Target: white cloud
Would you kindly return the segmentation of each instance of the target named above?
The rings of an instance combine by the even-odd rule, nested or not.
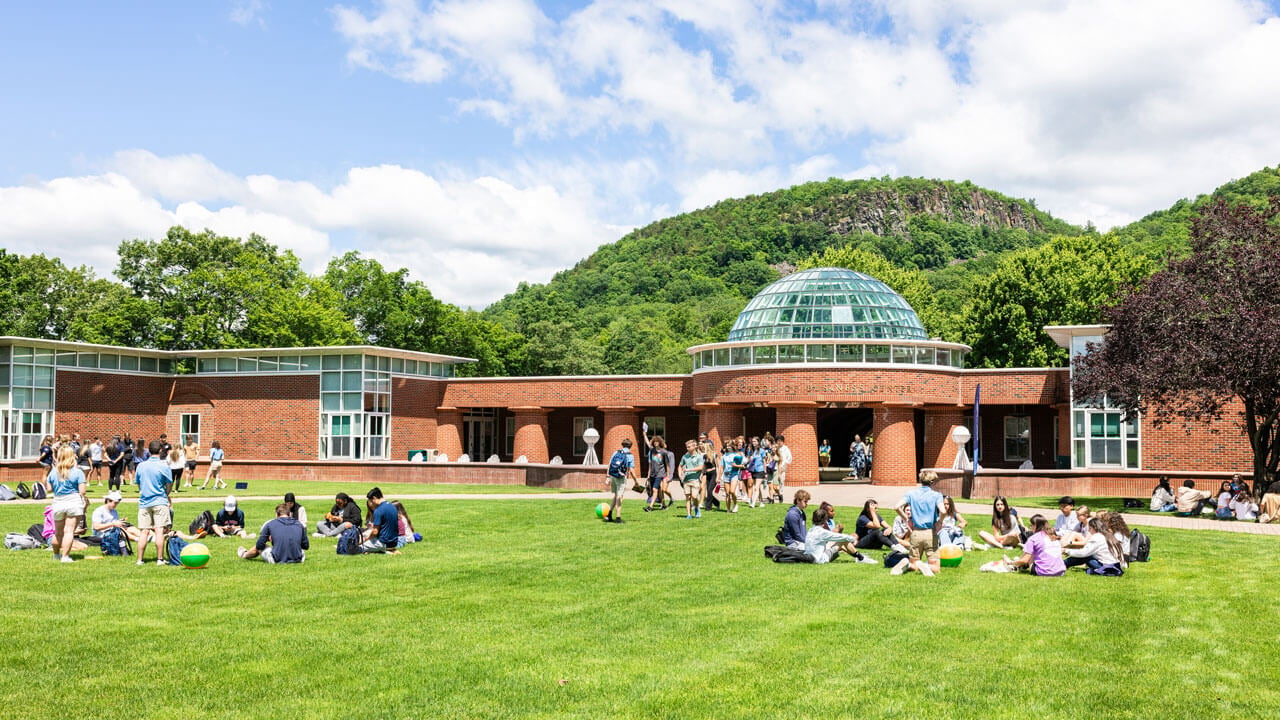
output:
[[[266,9],[266,3],[262,0],[233,0],[230,19],[235,23],[244,27],[255,23],[264,29],[266,25],[263,15]]]
[[[28,186],[0,187],[0,246],[20,254],[43,252],[76,264],[89,264],[105,275],[114,269],[117,243],[128,238],[160,238],[172,224],[240,237],[255,233],[297,254],[309,272],[320,272],[335,253],[331,236],[340,233],[358,236],[361,251],[384,262],[390,268],[405,267],[428,284],[437,297],[460,305],[482,307],[513,290],[520,281],[541,282],[626,230],[596,219],[589,199],[547,184],[504,179],[495,176],[439,177],[396,165],[355,168],[333,189],[261,174],[240,179],[199,156],[162,157],[136,150],[116,154],[102,174],[58,179]]]

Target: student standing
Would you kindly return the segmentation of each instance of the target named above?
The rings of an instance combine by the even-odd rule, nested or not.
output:
[[[606,481],[612,494],[610,513],[603,519],[607,522],[620,524],[624,522],[620,516],[622,496],[626,490],[628,482],[636,480],[635,467],[635,458],[631,451],[633,442],[628,438],[623,440],[620,447],[611,458]]]
[[[51,504],[54,527],[52,542],[54,560],[66,563],[74,562],[70,555],[75,540],[76,530],[85,511],[86,503],[86,479],[78,467],[75,452],[69,445],[65,445],[58,451],[56,467],[49,472],[47,479],[53,495]]]
[[[138,543],[137,564],[142,566],[149,538],[155,540],[157,552],[156,564],[163,564],[164,544],[166,535],[172,523],[170,510],[171,504],[167,489],[173,482],[170,470],[166,462],[160,458],[161,444],[160,440],[153,440],[149,446],[150,457],[138,465],[134,480],[139,488],[139,506],[138,527],[141,533]]]
[[[915,569],[923,575],[931,577],[939,566],[937,528],[941,514],[944,510],[944,502],[942,494],[931,488],[937,480],[937,473],[926,470],[920,472],[918,478],[919,486],[906,493],[898,511],[905,514],[909,508],[911,529],[908,547],[909,551],[906,568],[900,565],[893,569],[898,574],[907,569]]]
[[[688,440],[686,444],[686,452],[682,457],[680,463],[681,482],[685,496],[686,510],[686,519],[701,518],[701,508],[698,490],[704,465],[704,457],[700,451],[697,443],[693,440]]]

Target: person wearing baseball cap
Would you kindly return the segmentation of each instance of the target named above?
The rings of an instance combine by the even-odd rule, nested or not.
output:
[[[249,537],[245,532],[245,515],[237,506],[236,498],[232,495],[228,495],[225,500],[223,509],[217,513],[213,526],[213,532],[220,537],[232,536]]]
[[[120,518],[117,508],[122,499],[121,493],[117,490],[113,490],[104,497],[104,504],[93,511],[91,525],[94,536],[101,537],[104,532],[112,528],[120,528],[132,542],[140,539],[141,533],[138,529]]]

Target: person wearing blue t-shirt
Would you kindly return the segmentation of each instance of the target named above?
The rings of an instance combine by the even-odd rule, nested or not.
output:
[[[56,454],[56,465],[47,474],[47,481],[52,491],[51,513],[54,524],[54,533],[51,540],[55,562],[73,563],[70,553],[74,545],[77,527],[85,512],[86,502],[85,495],[87,483],[84,474],[78,467],[75,452],[69,444],[61,447]]]
[[[165,564],[163,560],[165,537],[172,523],[170,509],[171,505],[167,488],[173,483],[169,465],[161,458],[162,444],[161,440],[152,440],[148,448],[150,457],[138,465],[134,480],[139,489],[138,527],[141,533],[138,543],[137,564],[142,565],[149,538],[154,538],[157,549],[157,564]]]
[[[906,569],[914,569],[926,576],[933,576],[939,567],[938,542],[938,532],[941,515],[945,512],[943,495],[932,488],[938,477],[935,471],[924,470],[919,473],[919,486],[905,494],[902,502],[897,509],[905,518],[908,508],[910,526],[907,565],[895,567],[895,573],[899,574]]]
[[[397,510],[391,503],[384,500],[382,492],[379,487],[375,487],[367,493],[366,497],[372,509],[370,520],[371,527],[367,532],[367,537],[361,548],[367,553],[400,554],[397,549],[399,534],[399,518]]]

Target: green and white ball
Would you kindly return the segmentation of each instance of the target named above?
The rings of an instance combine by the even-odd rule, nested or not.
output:
[[[206,567],[210,559],[210,551],[203,543],[191,543],[182,549],[179,560],[185,568],[192,569],[198,569]]]

